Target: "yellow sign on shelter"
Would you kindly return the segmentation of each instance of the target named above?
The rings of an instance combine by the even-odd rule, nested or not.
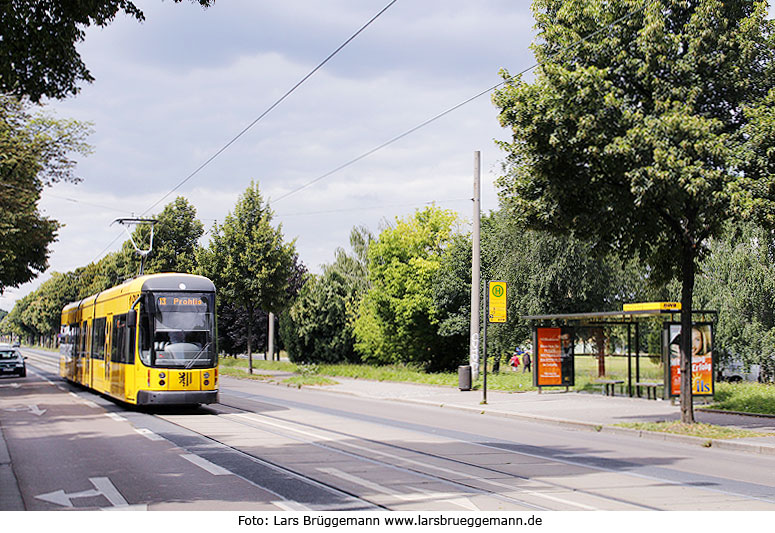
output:
[[[507,320],[507,283],[503,281],[488,281],[488,321],[492,323],[505,323]]]
[[[650,311],[681,311],[681,306],[680,302],[646,302],[642,303],[623,304],[623,312]]]

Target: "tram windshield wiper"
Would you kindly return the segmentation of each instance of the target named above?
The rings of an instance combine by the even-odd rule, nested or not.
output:
[[[199,358],[207,349],[211,343],[212,342],[207,342],[191,360],[186,364],[185,369],[189,369],[193,367],[193,366]]]

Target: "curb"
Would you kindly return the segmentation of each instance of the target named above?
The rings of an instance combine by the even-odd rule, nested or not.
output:
[[[14,472],[6,442],[3,434],[2,427],[0,427],[0,487],[3,487],[0,491],[0,510],[5,511],[24,511],[25,509],[21,493],[19,489],[18,482]]]
[[[434,401],[403,398],[373,398],[434,407],[449,408],[473,414],[481,414],[553,425],[571,429],[618,435],[686,444],[701,447],[740,452],[752,453],[775,456],[775,445],[765,445],[729,440],[715,439],[619,427],[603,424],[598,424],[550,417],[546,417],[488,409],[486,405],[476,407],[454,404],[440,404]],[[330,392],[368,398],[372,397],[347,391],[337,391],[333,388],[325,389]]]
[[[763,418],[775,418],[775,415],[770,414],[754,413],[727,410],[706,408],[699,408],[698,410],[704,412],[724,414],[737,415],[754,417]]]
[[[445,404],[440,406],[470,412],[477,412],[490,415],[554,425],[567,428],[588,431],[672,442],[702,447],[768,455],[775,455],[775,445],[764,445],[725,439],[716,439],[651,431],[617,427],[609,425],[555,418],[521,414],[495,410],[487,410],[485,406],[481,409],[451,404]],[[439,405],[432,402],[421,400],[400,399],[396,400],[427,405]]]
[[[448,408],[473,414],[480,414],[553,425],[570,429],[580,430],[671,442],[715,449],[775,456],[775,445],[744,442],[739,442],[729,439],[716,439],[642,430],[557,418],[489,409],[487,405],[473,406],[445,403],[440,403],[436,401],[406,398],[388,397],[374,397],[350,391],[337,390],[334,385],[325,388],[305,387],[309,390],[318,390],[364,398],[416,404],[432,407]],[[756,416],[749,413],[741,413],[721,410],[701,409],[705,412],[751,416]],[[775,415],[763,415],[767,417],[775,417]]]

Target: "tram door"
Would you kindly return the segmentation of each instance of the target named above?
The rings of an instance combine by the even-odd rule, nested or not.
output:
[[[110,393],[116,397],[124,398],[124,368],[121,363],[126,360],[125,354],[126,350],[126,344],[125,340],[126,330],[126,315],[117,315],[112,317],[111,324],[110,354],[106,359],[106,377],[109,381]]]
[[[85,384],[90,384],[90,379],[89,372],[90,366],[89,347],[88,342],[90,338],[88,325],[88,321],[82,321],[80,340],[78,348],[80,361],[81,361],[81,373],[77,377],[77,382]]]
[[[96,318],[93,320],[92,343],[91,347],[92,361],[92,387],[101,392],[106,390],[106,383],[105,379],[106,367],[106,359],[105,348],[107,332],[107,322],[105,318]]]

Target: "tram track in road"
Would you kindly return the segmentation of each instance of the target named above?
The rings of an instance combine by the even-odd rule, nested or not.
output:
[[[149,439],[163,438],[175,444],[195,465],[210,464],[277,495],[279,508],[314,510],[407,510],[411,509],[444,510],[656,510],[680,508],[678,494],[684,503],[688,492],[701,508],[714,508],[714,498],[731,508],[741,509],[748,504],[772,510],[775,506],[775,490],[770,486],[694,473],[647,460],[642,463],[610,457],[599,448],[574,445],[534,445],[517,434],[495,438],[463,431],[457,419],[450,425],[426,423],[435,415],[393,416],[389,409],[380,416],[377,407],[354,409],[339,407],[341,401],[318,402],[313,391],[287,397],[275,387],[257,390],[227,382],[221,384],[221,403],[195,409],[155,410],[128,408],[82,389],[77,396],[94,399],[109,412],[118,413]],[[39,375],[74,395],[73,388],[55,377],[58,371],[55,353],[35,352],[30,360]]]
[[[364,499],[364,492],[383,496],[393,494],[399,504],[414,497],[426,503],[435,500],[452,503],[451,509],[478,509],[472,499],[488,498],[515,509],[544,510],[562,509],[579,510],[618,509],[655,510],[660,508],[637,502],[544,480],[537,480],[502,469],[389,442],[367,438],[348,432],[333,430],[308,423],[300,423],[254,412],[222,398],[220,406],[211,406],[214,415],[244,428],[288,440],[330,455],[328,463],[348,461],[357,466],[350,468],[356,471],[392,471],[411,478],[403,484],[411,494],[402,498],[400,486],[380,484],[378,476],[370,479],[363,475],[353,476],[342,470],[323,468],[303,471],[290,468],[299,475],[318,481],[331,479],[350,487],[349,492],[353,492],[353,484],[360,487],[359,497]],[[437,485],[433,491],[416,490],[420,485]],[[207,435],[221,444],[235,448],[215,435]],[[264,454],[251,452],[240,447],[238,451],[254,456]],[[502,449],[497,452],[512,457],[514,452]],[[470,445],[470,442],[460,441],[455,445]],[[289,469],[278,462],[272,462],[279,467]],[[187,422],[177,418],[173,423]],[[267,456],[261,456],[260,460],[267,461]]]
[[[445,435],[456,445],[471,446],[479,451],[468,450],[467,454],[500,453],[499,460],[486,465],[435,451],[444,447],[434,447],[431,451],[398,444],[382,438],[374,439],[358,435],[355,431],[328,428],[316,423],[302,423],[271,414],[269,406],[277,410],[307,407],[316,411],[318,417],[327,410],[292,400],[282,401],[258,395],[225,393],[221,400],[223,406],[229,406],[241,415],[239,424],[257,425],[259,430],[271,432],[290,431],[299,439],[299,434],[320,449],[339,448],[336,452],[366,462],[375,461],[378,456],[382,465],[401,466],[418,475],[457,484],[460,491],[481,491],[491,494],[525,491],[526,485],[529,493],[520,495],[520,500],[544,508],[554,498],[552,509],[625,509],[646,510],[683,508],[675,497],[665,495],[692,493],[692,505],[715,509],[719,502],[740,509],[752,506],[771,509],[775,502],[772,487],[685,472],[675,469],[621,461],[586,455],[567,454],[550,447],[546,449],[533,447],[507,440],[485,439],[459,432],[360,415],[352,415],[359,421],[368,419],[381,426],[390,425],[410,427],[410,431],[434,438]],[[551,472],[567,472],[552,479],[552,473],[519,475],[520,468],[531,469],[530,460],[543,462],[541,467]],[[254,401],[261,415],[243,407],[248,401]],[[579,477],[594,481],[585,487],[576,481]],[[350,427],[350,423],[331,427]]]
[[[173,413],[187,417],[196,417],[197,413],[207,414],[211,412],[202,407],[161,408],[154,410],[144,409],[122,404],[97,393],[68,382],[57,375],[58,368],[52,360],[56,355],[43,352],[34,374],[45,382],[91,406],[105,411],[104,415],[118,422],[130,424],[135,432],[153,441],[164,440],[175,446],[181,458],[215,476],[235,476],[259,489],[274,495],[273,503],[278,510],[305,511],[363,511],[384,510],[381,506],[365,501],[334,486],[301,476],[290,470],[242,452],[238,449],[222,445],[206,436],[189,431],[179,424],[171,424],[163,420],[166,414]]]
[[[401,461],[400,457],[383,456],[380,460],[369,456],[373,451],[351,444],[347,444],[348,451],[322,442],[339,439],[323,435],[327,430],[309,425],[288,423],[275,420],[265,419],[253,412],[223,403],[206,407],[216,417],[227,418],[230,424],[293,441],[303,446],[309,446],[345,458],[327,461],[322,467],[314,468],[312,473],[285,465],[228,443],[212,435],[202,435],[219,446],[313,484],[318,484],[348,495],[383,510],[407,510],[406,506],[415,505],[417,509],[426,509],[428,505],[439,504],[446,510],[481,510],[470,499],[477,497],[488,497],[507,505],[513,510],[547,511],[552,508],[522,499],[506,496],[438,475],[424,472],[419,468],[411,468],[394,464]],[[383,471],[387,470],[413,478],[403,484],[405,492],[398,490],[396,484],[387,485],[378,480],[370,479],[360,471],[370,469],[364,465]],[[171,418],[160,415],[167,421],[192,431],[190,425],[176,417]],[[324,466],[348,462],[352,465],[348,469]],[[592,509],[584,505],[576,505],[576,509]],[[549,500],[564,501],[549,495],[545,495]],[[437,489],[429,490],[423,486],[436,485]],[[209,456],[207,460],[220,461],[217,457]],[[346,439],[357,439],[352,435],[346,435]],[[515,487],[503,485],[511,491]],[[440,491],[438,485],[445,486]]]

